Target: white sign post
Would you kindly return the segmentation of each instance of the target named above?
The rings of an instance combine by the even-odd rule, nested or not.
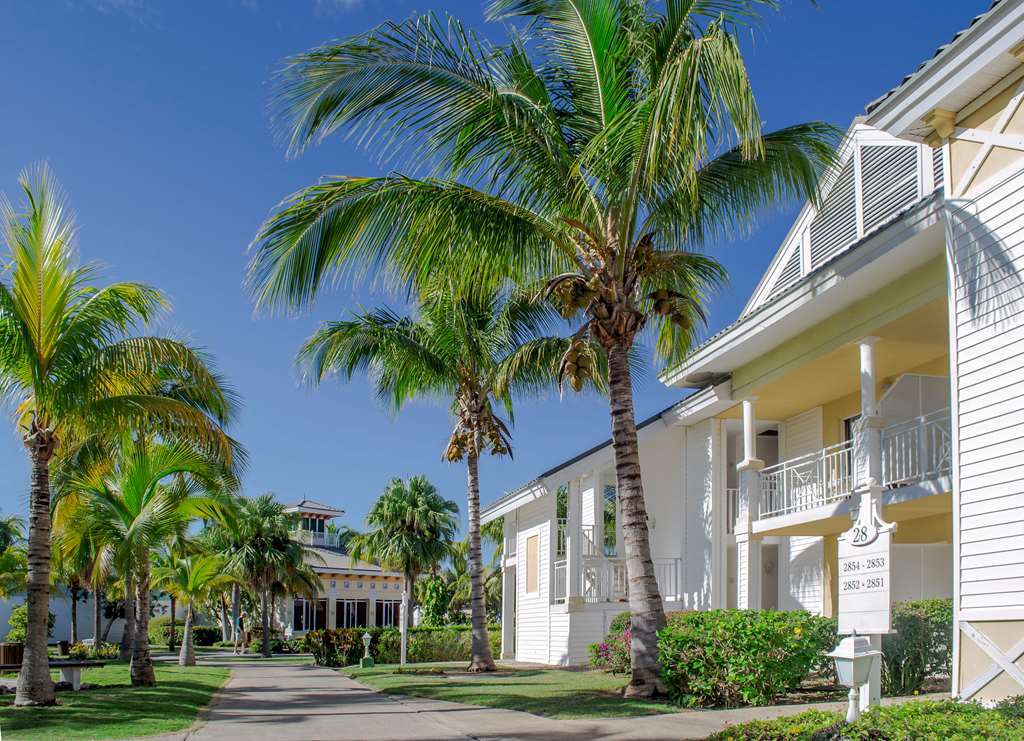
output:
[[[896,525],[882,520],[880,512],[881,492],[879,487],[873,486],[861,494],[861,505],[854,525],[838,537],[838,573],[839,587],[838,610],[838,631],[840,635],[871,636],[871,649],[881,650],[881,635],[892,632],[891,603],[891,582],[892,538]],[[875,666],[869,683],[862,688],[861,705],[865,707],[880,700],[880,666]]]

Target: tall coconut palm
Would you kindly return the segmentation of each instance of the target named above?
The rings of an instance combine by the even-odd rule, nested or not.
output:
[[[659,689],[656,632],[666,622],[651,557],[639,461],[629,354],[641,332],[651,333],[661,357],[674,360],[687,350],[700,327],[704,298],[724,277],[721,267],[697,252],[717,238],[741,233],[763,209],[794,197],[816,196],[821,171],[832,162],[833,127],[813,122],[764,133],[738,42],[738,28],[751,21],[769,0],[493,0],[490,18],[523,22],[529,32],[494,47],[451,19],[420,16],[290,58],[281,73],[276,101],[280,126],[294,153],[338,131],[365,137],[406,171],[381,177],[332,177],[300,191],[282,203],[258,233],[248,276],[258,305],[307,305],[323,286],[375,272],[398,284],[418,283],[443,273],[472,286],[501,274],[522,281],[545,280],[567,314],[583,313],[583,330],[607,352],[612,440],[624,537],[632,631],[631,695],[650,695]],[[573,386],[590,371],[572,361],[575,346],[568,351],[563,371]]]
[[[95,268],[77,264],[74,246],[75,229],[58,184],[45,165],[27,170],[19,180],[24,202],[16,204],[0,199],[0,235],[9,251],[0,283],[0,397],[17,408],[16,422],[31,463],[27,586],[28,624],[23,663],[17,686],[15,705],[42,705],[54,703],[53,683],[48,670],[46,625],[50,583],[50,468],[55,455],[68,455],[82,439],[135,427],[186,431],[209,447],[231,450],[219,426],[196,403],[201,396],[216,407],[215,417],[228,410],[231,401],[222,393],[201,356],[184,344],[164,338],[138,335],[137,330],[168,306],[158,290],[136,283],[115,283],[102,288],[94,285]]]
[[[126,435],[111,448],[109,457],[101,457],[76,472],[69,473],[57,496],[55,518],[60,525],[60,545],[73,553],[81,540],[90,540],[108,550],[127,582],[126,592],[133,604],[131,655],[131,678],[134,685],[154,685],[156,680],[149,649],[148,632],[151,584],[150,557],[157,548],[197,519],[229,519],[232,500],[222,494],[237,487],[233,474],[224,468],[223,463],[187,441],[155,440],[144,435]]]
[[[391,479],[366,516],[367,530],[353,537],[350,554],[353,559],[377,561],[385,568],[400,571],[404,578],[403,591],[412,598],[416,577],[440,564],[450,554],[457,526],[458,505],[454,502],[444,499],[424,476],[416,475],[405,481],[399,478]],[[400,616],[404,626],[410,625],[408,610]]]
[[[276,500],[272,494],[265,494],[253,499],[241,499],[237,513],[234,534],[236,544],[227,563],[227,567],[242,575],[259,597],[261,609],[262,635],[261,654],[267,658],[271,657],[271,632],[272,628],[270,602],[271,591],[275,582],[287,583],[294,592],[319,594],[320,580],[311,565],[323,560],[314,551],[292,539],[292,532],[298,527],[298,514],[286,512],[286,506]]]
[[[488,640],[480,524],[479,461],[481,454],[511,455],[510,431],[495,409],[499,404],[511,418],[513,393],[533,393],[545,385],[553,386],[559,360],[567,343],[561,338],[540,336],[556,316],[548,304],[522,292],[496,291],[458,295],[442,280],[425,291],[418,304],[418,317],[401,317],[385,309],[360,315],[350,320],[328,323],[307,342],[301,354],[316,382],[335,372],[349,378],[358,371],[368,371],[376,384],[378,395],[397,410],[410,400],[426,397],[448,399],[455,424],[442,456],[449,462],[467,461],[468,572],[472,586],[472,671],[494,671]],[[578,363],[598,363],[599,358],[592,347],[581,345]]]
[[[227,586],[234,581],[234,577],[225,571],[225,561],[218,556],[198,554],[180,557],[169,551],[167,558],[158,562],[153,568],[153,586],[167,592],[186,605],[186,615],[182,642],[179,655],[179,666],[193,666],[197,663],[192,636],[195,606],[207,601],[214,592]]]

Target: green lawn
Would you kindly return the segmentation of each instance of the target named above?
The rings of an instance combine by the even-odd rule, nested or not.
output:
[[[623,717],[678,712],[679,708],[663,702],[623,698],[620,692],[628,679],[597,671],[571,671],[555,669],[501,669],[495,674],[470,675],[463,672],[467,662],[432,664],[417,664],[408,672],[398,674],[396,665],[383,665],[368,669],[349,667],[342,670],[347,675],[386,693],[417,696],[462,703],[523,711],[558,719],[613,717]],[[416,674],[411,671],[440,670],[445,674]]]
[[[82,682],[101,685],[91,690],[57,693],[59,705],[55,707],[13,709],[13,695],[0,695],[0,731],[4,739],[115,739],[171,732],[189,727],[195,720],[200,709],[208,703],[214,693],[225,681],[229,672],[226,668],[200,666],[186,667],[156,663],[157,686],[152,688],[134,688],[130,686],[127,664],[116,664],[83,670]]]

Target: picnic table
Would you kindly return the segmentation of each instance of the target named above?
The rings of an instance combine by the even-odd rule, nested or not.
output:
[[[108,662],[100,660],[67,660],[59,659],[49,661],[49,667],[60,669],[61,681],[70,683],[76,692],[81,688],[81,668],[102,667]],[[17,664],[0,664],[0,671],[20,671],[21,663]]]

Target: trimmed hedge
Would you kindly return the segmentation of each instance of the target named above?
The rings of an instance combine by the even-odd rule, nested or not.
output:
[[[169,643],[170,635],[170,616],[158,616],[150,618],[148,629],[149,641],[151,645],[165,645]],[[222,638],[221,628],[216,625],[193,625],[193,646],[212,646]],[[180,646],[183,639],[184,625],[184,619],[177,619],[175,627],[175,645]]]
[[[400,658],[400,630],[396,628],[349,628],[314,630],[305,635],[303,641],[304,650],[312,654],[316,664],[335,667],[357,664],[364,652],[362,637],[365,632],[371,635],[370,654],[377,663],[386,664],[398,663]],[[471,629],[467,626],[449,626],[445,627],[413,627],[409,631],[407,660],[413,663],[444,661],[468,661],[471,657]],[[500,651],[500,626],[488,626],[492,655],[498,655]]]
[[[869,708],[854,724],[846,724],[841,713],[812,710],[797,715],[769,720],[760,720],[732,726],[708,738],[717,741],[774,741],[780,739],[827,741],[854,740],[875,741],[913,739],[1024,739],[1024,720],[1000,709],[987,709],[977,704],[944,700],[940,701],[912,701],[890,706]]]

